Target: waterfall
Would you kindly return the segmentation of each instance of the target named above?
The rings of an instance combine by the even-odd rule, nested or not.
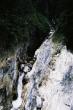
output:
[[[16,62],[16,55],[15,57],[14,68],[14,70],[13,81],[15,81],[17,77],[17,73]]]
[[[23,73],[19,76],[17,89],[18,96],[17,100],[16,100],[12,102],[13,108],[10,110],[16,110],[21,106],[22,102],[21,93],[22,95],[22,80],[24,76],[24,73]]]

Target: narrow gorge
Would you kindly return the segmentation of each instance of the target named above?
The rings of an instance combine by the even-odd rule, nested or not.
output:
[[[34,56],[32,60],[28,62],[26,60],[25,63],[20,64],[17,59],[16,55],[12,57],[7,59],[5,62],[7,67],[3,67],[4,65],[0,68],[0,91],[0,110],[56,110],[60,110],[60,108],[63,110],[72,110],[73,108],[73,85],[73,54],[69,51],[68,51],[66,46],[61,42],[53,41],[53,38],[55,31],[52,31],[50,37],[47,37],[45,40],[41,45],[35,52]]]
[[[1,1],[0,2],[0,110],[73,110],[73,1],[71,0],[17,0],[3,0]]]

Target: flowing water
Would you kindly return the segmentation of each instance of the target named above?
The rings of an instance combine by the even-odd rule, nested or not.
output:
[[[16,100],[12,102],[13,108],[10,110],[17,110],[20,106],[22,104],[22,100],[21,96],[22,92],[22,80],[24,76],[24,73],[23,73],[19,76],[17,89],[18,96],[17,100]]]

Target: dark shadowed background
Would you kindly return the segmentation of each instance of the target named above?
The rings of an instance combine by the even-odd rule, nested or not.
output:
[[[29,56],[31,56],[35,53],[34,52],[40,45],[48,34],[50,30],[50,25],[55,29],[57,29],[57,32],[62,33],[65,37],[65,42],[67,46],[68,49],[73,50],[73,0],[34,0],[1,0],[0,3],[0,52],[1,54],[5,52],[15,50],[17,46],[22,45],[23,45],[25,48],[27,43],[27,52]]]

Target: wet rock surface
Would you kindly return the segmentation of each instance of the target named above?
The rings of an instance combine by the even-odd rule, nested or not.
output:
[[[65,47],[62,43],[56,43],[52,42],[52,38],[47,38],[38,49],[37,49],[33,58],[26,58],[31,60],[27,60],[23,61],[20,59],[18,60],[16,56],[6,59],[5,63],[4,65],[0,67],[0,110],[61,110],[59,109],[66,110],[72,110],[73,108],[73,54],[66,49],[66,45]]]

